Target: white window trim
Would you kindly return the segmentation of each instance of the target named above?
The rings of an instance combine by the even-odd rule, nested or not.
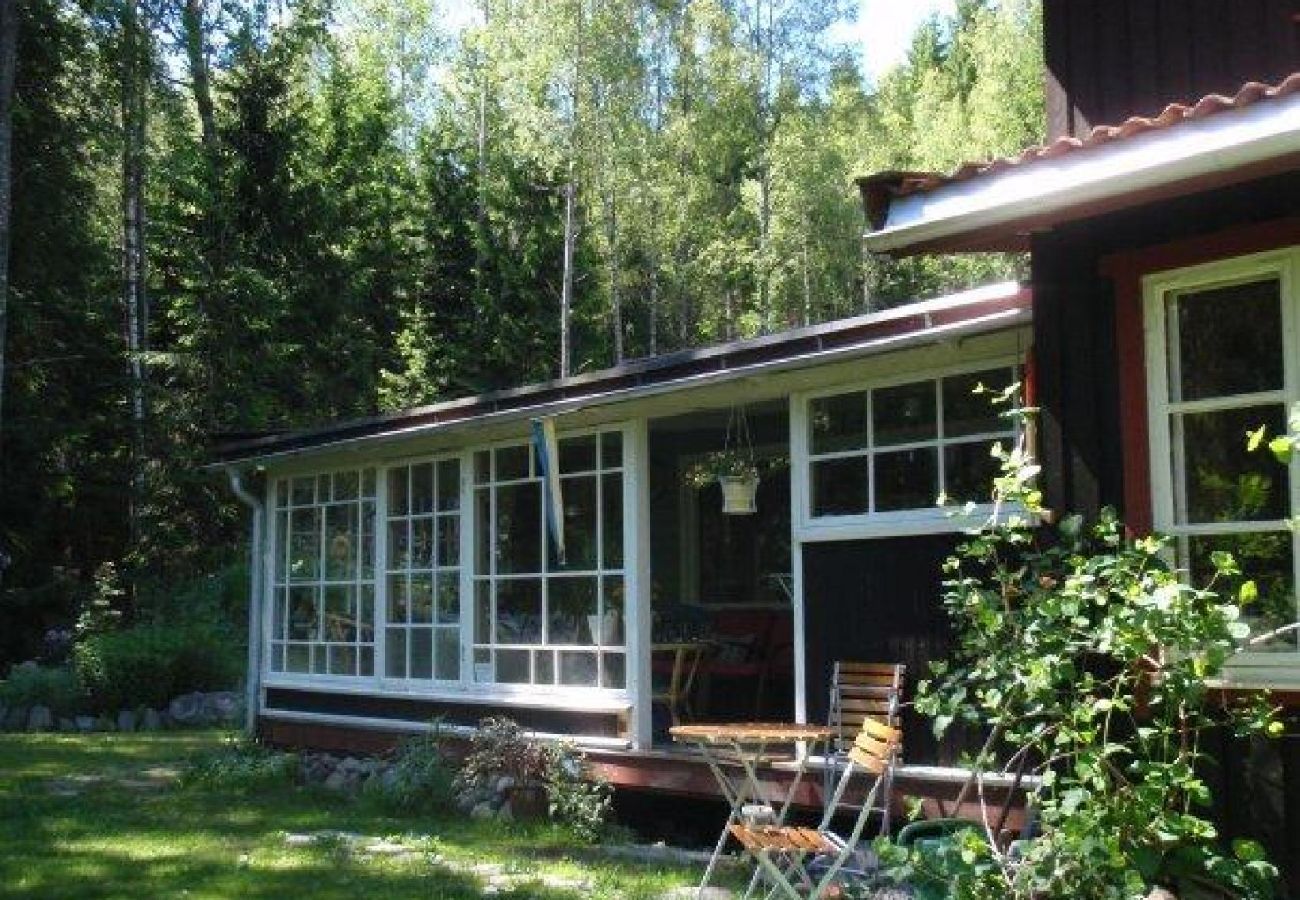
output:
[[[463,448],[459,451],[409,455],[377,462],[279,471],[267,479],[268,531],[262,603],[269,613],[263,616],[262,687],[402,697],[488,705],[527,706],[577,712],[607,712],[628,710],[640,688],[637,681],[648,681],[648,672],[642,673],[639,647],[648,633],[648,619],[638,627],[645,601],[639,572],[649,569],[648,550],[644,530],[635,520],[641,514],[633,503],[645,486],[639,468],[646,464],[645,453],[634,444],[645,423],[633,421],[560,432],[560,439],[616,431],[622,435],[623,551],[625,688],[548,685],[479,683],[473,680],[474,585],[478,576],[472,544],[477,526],[474,503],[473,459],[476,452],[529,442],[527,434]],[[272,621],[268,606],[274,599],[274,549],[277,539],[276,483],[294,478],[370,468],[376,472],[374,574],[374,675],[346,676],[271,671]],[[460,677],[458,681],[389,678],[384,673],[387,614],[387,477],[390,469],[459,457],[461,469],[461,588]],[[649,731],[648,721],[635,731]]]
[[[793,394],[790,400],[791,419],[790,438],[793,520],[797,540],[801,542],[833,541],[960,532],[983,526],[995,512],[993,503],[977,504],[970,508],[948,508],[937,506],[916,509],[833,516],[813,516],[811,508],[811,460],[838,456],[867,456],[867,452],[836,454],[812,454],[809,440],[809,410],[811,402],[820,398],[939,379],[1004,367],[1010,369],[1024,364],[1020,354],[1002,353],[947,366],[925,368],[886,378],[873,379]],[[944,440],[941,424],[933,441],[920,442],[919,446],[940,447],[961,443],[977,443],[982,439],[980,435],[963,436],[959,439]],[[984,438],[991,444],[1000,438],[1009,445],[1011,435],[990,435]],[[942,456],[940,452],[938,475],[942,480]],[[904,449],[909,445],[889,446],[890,451]],[[942,418],[942,408],[935,411]]]
[[[1286,521],[1176,525],[1173,450],[1170,423],[1171,413],[1230,408],[1277,402],[1287,408],[1300,399],[1300,344],[1297,340],[1297,314],[1300,310],[1300,246],[1281,249],[1155,273],[1142,279],[1142,293],[1153,530],[1176,537],[1233,532],[1246,533],[1287,530]],[[1205,289],[1272,276],[1279,278],[1282,302],[1283,389],[1204,401],[1170,401],[1168,395],[1169,374],[1165,300],[1170,291]],[[1253,669],[1260,683],[1275,684],[1287,669],[1294,675],[1300,664],[1300,650],[1293,652],[1240,652],[1229,661],[1224,683],[1239,681]],[[1300,514],[1300,457],[1290,462],[1290,509]],[[1300,531],[1293,534],[1293,584],[1300,585]]]

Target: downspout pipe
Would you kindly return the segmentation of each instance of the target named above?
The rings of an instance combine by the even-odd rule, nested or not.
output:
[[[265,508],[263,501],[245,485],[245,472],[229,466],[226,470],[232,492],[252,511],[250,563],[250,586],[248,652],[245,706],[245,729],[250,737],[255,735],[260,704],[262,636],[264,534]]]

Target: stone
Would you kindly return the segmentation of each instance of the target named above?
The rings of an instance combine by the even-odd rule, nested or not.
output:
[[[470,811],[471,818],[478,820],[487,820],[493,818],[495,814],[495,810],[490,802],[484,801],[474,806]]]
[[[0,702],[0,730],[3,730],[8,716],[8,707],[4,704]]]
[[[162,717],[157,710],[150,708],[146,708],[141,715],[139,728],[143,731],[160,731],[163,727]]]
[[[495,791],[499,794],[507,794],[517,785],[517,781],[513,776],[506,775],[497,779],[495,786]]]
[[[410,852],[408,847],[401,843],[381,838],[366,845],[364,851],[376,855],[392,856],[403,855]]]
[[[311,834],[299,833],[287,833],[285,836],[285,842],[286,846],[296,847],[309,846],[314,842],[315,838]]]
[[[664,895],[664,900],[704,900],[735,900],[736,894],[729,889],[718,887],[710,887],[700,888],[692,886],[675,888]]]
[[[86,715],[81,715],[74,718],[75,727],[78,732],[85,733],[95,732],[97,723],[95,717]]]
[[[337,768],[325,778],[323,785],[326,789],[339,791],[346,790],[350,785],[350,780],[347,773]]]
[[[77,731],[77,727],[76,723],[73,719],[65,717],[58,718],[58,731],[66,733],[73,733]]]
[[[238,721],[240,710],[240,702],[237,694],[229,691],[220,691],[202,695],[202,714],[205,722],[214,723],[230,724]]]
[[[49,731],[53,729],[54,723],[52,712],[48,707],[41,705],[32,706],[28,714],[27,730],[33,732]]]
[[[171,719],[179,725],[197,725],[203,721],[204,707],[204,697],[202,693],[196,692],[175,697],[169,704],[167,712]]]
[[[11,731],[21,731],[26,728],[28,717],[28,710],[20,706],[9,708],[7,718],[3,724],[5,729]]]
[[[96,729],[94,730],[109,732],[113,731],[115,727],[114,721],[106,715],[101,715],[96,720]]]
[[[115,722],[117,730],[121,732],[133,732],[136,728],[136,717],[133,711],[127,710],[122,710],[117,713]]]

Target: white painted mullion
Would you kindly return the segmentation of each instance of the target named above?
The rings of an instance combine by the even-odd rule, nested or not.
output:
[[[644,417],[627,424],[623,430],[624,591],[625,595],[626,687],[632,706],[631,728],[633,747],[647,750],[652,744],[651,628],[650,513],[648,422]]]
[[[875,389],[866,391],[867,401],[866,421],[867,435],[868,496],[867,516],[876,513],[875,444],[874,429],[874,401]]]
[[[934,385],[936,404],[936,433],[937,441],[935,450],[937,470],[936,501],[939,496],[946,496],[947,486],[946,475],[944,413],[943,393],[942,388],[943,378],[935,378]]]
[[[1297,364],[1297,356],[1300,352],[1300,292],[1300,254],[1293,253],[1279,272],[1279,282],[1283,338],[1282,345],[1286,402],[1284,408],[1284,427],[1289,428],[1291,407],[1300,401],[1300,368]],[[1293,521],[1300,512],[1300,455],[1292,454],[1287,466],[1289,479],[1289,515]],[[1292,616],[1300,621],[1300,591],[1294,588],[1300,584],[1300,528],[1291,528],[1293,602],[1296,606]],[[1293,633],[1289,639],[1296,648],[1297,636]]]
[[[391,467],[386,465],[376,466],[375,506],[374,590],[375,602],[374,681],[382,687],[388,679],[386,668],[387,657],[386,642],[388,619],[387,575],[388,569],[388,537],[390,532],[388,520],[388,478]]]
[[[790,397],[787,402],[790,455],[791,555],[791,604],[794,680],[794,713],[796,723],[805,723],[808,719],[807,692],[807,659],[802,536],[806,520],[808,486],[810,479],[810,464],[807,459],[807,400],[801,397]]]

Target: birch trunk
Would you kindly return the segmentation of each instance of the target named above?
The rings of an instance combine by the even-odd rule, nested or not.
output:
[[[621,364],[625,357],[619,269],[617,211],[615,194],[612,187],[606,191],[605,207],[608,250],[608,274],[610,286],[611,312],[613,331],[615,364]]]
[[[123,7],[122,22],[121,122],[123,143],[122,164],[122,284],[128,364],[129,398],[132,432],[131,486],[129,518],[131,542],[135,545],[139,536],[139,507],[142,490],[145,421],[146,413],[144,352],[147,348],[148,314],[145,274],[144,150],[148,60],[145,30],[142,25],[136,0],[129,0]]]
[[[0,441],[3,437],[3,401],[6,370],[5,355],[9,285],[9,249],[10,245],[12,181],[11,174],[12,142],[12,113],[16,65],[18,21],[17,0],[0,0]]]
[[[561,295],[560,324],[560,378],[568,377],[571,373],[570,323],[572,304],[574,248],[574,221],[575,189],[573,165],[570,165],[569,180],[564,187],[565,197],[563,258],[563,271]]]

